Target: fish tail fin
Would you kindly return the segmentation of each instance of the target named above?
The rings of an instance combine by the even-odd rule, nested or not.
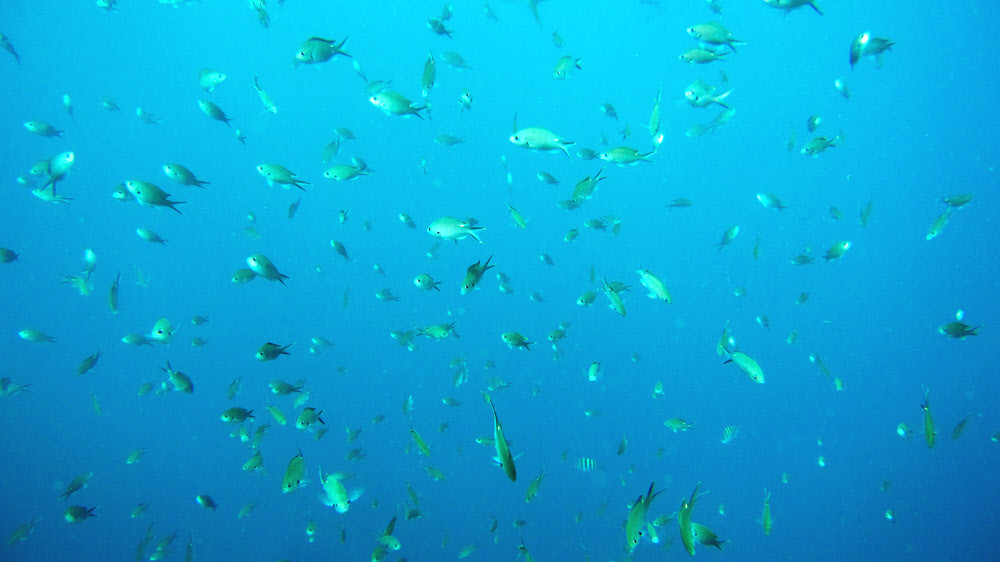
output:
[[[825,14],[824,13],[814,0],[809,2],[810,7],[812,7],[819,15],[823,16]]]
[[[725,108],[729,109],[730,106],[723,102],[723,101],[735,90],[731,89],[715,97],[714,97],[713,101],[718,104]]]

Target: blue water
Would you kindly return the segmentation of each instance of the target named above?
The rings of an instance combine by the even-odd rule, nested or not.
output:
[[[684,29],[716,18],[702,2],[542,2],[538,25],[525,3],[491,1],[499,21],[487,20],[480,2],[454,2],[453,40],[430,33],[424,22],[441,13],[441,2],[270,2],[271,27],[262,28],[245,2],[198,1],[175,9],[151,1],[123,0],[118,11],[106,13],[90,2],[8,2],[0,7],[0,24],[24,63],[0,51],[2,125],[0,245],[20,253],[19,261],[0,265],[0,373],[28,391],[0,396],[0,534],[39,517],[28,540],[1,547],[0,560],[131,560],[150,523],[155,542],[178,531],[170,559],[181,559],[190,540],[196,560],[367,560],[391,517],[402,548],[384,559],[450,560],[474,544],[469,560],[514,560],[522,540],[535,560],[626,560],[623,525],[629,505],[655,481],[660,490],[646,519],[672,514],[699,481],[704,492],[691,517],[727,540],[724,553],[699,545],[699,558],[742,560],[998,560],[998,445],[989,437],[1000,428],[992,321],[998,315],[995,107],[1000,85],[989,58],[998,46],[988,24],[1000,18],[997,5],[980,2],[823,2],[824,17],[805,7],[786,16],[760,2],[722,1],[724,25],[746,43],[724,61],[693,67],[676,59],[696,44]],[[390,117],[373,107],[348,58],[295,68],[290,61],[301,43],[312,35],[341,40],[366,73],[421,104],[420,75],[429,49],[437,59],[437,85],[428,93],[432,120]],[[645,126],[660,88],[663,142],[651,161],[625,167],[577,158],[577,148],[602,150],[601,137],[645,151],[653,149]],[[65,151],[76,154],[71,174],[56,187],[70,204],[44,203],[14,181],[36,162]],[[518,480],[511,483],[475,438],[492,435],[492,413],[481,397],[493,376],[511,384],[491,394],[517,460]],[[730,123],[703,137],[684,134],[720,111],[690,107],[682,93],[695,78],[720,87],[737,112]],[[294,427],[293,398],[269,393],[273,379],[303,380],[330,431],[321,439]],[[261,445],[266,474],[241,471],[252,452],[218,416],[232,405],[255,409],[249,429],[272,423]],[[361,140],[343,142],[335,164],[363,157],[374,173],[348,182],[326,181],[321,154],[337,127],[349,127]],[[113,186],[130,179],[153,182],[181,201],[181,214],[112,199]],[[483,241],[444,242],[430,260],[427,224],[445,215],[480,220]],[[571,157],[522,149],[508,142],[515,113],[519,127],[543,126],[572,141]],[[344,515],[318,502],[320,471],[355,474],[345,484],[365,491]],[[686,558],[673,520],[637,546],[632,561]],[[714,352],[726,321],[739,347],[763,367],[767,383],[757,385]],[[878,70],[870,57],[849,68],[849,41],[864,30],[897,42]],[[254,252],[267,255],[290,280],[233,285],[231,277]],[[454,321],[459,337],[401,347],[389,332]],[[254,167],[279,162],[310,182],[305,192],[269,187]],[[194,381],[194,393],[136,394],[143,382],[163,383],[166,361]],[[160,316],[178,327],[172,343],[132,348],[119,341],[127,333],[147,334]],[[603,168],[607,178],[580,210],[557,209],[579,180]],[[625,319],[610,309],[590,271],[628,284]],[[305,455],[309,485],[282,495],[281,474],[298,449]],[[635,271],[642,266],[662,277],[673,296],[672,305],[646,298]],[[933,241],[924,236],[944,207],[941,196],[974,194]],[[59,281],[80,272],[86,247],[98,256],[89,297]],[[212,184],[203,190],[174,183],[159,168],[178,161]],[[475,292],[458,294],[466,266],[492,256],[494,265]],[[982,334],[959,342],[937,333],[959,310]],[[798,152],[811,137],[842,133],[844,142],[813,159]],[[218,103],[248,139],[198,111],[199,98]],[[928,390],[937,433],[935,448],[926,447],[920,404]],[[293,343],[289,355],[262,364],[253,355],[263,342]],[[197,87],[198,68],[220,69],[228,78],[210,95]],[[21,124],[38,118],[66,131],[61,140],[32,136]],[[583,221],[611,215],[622,221],[619,235],[583,229]],[[97,518],[70,525],[62,515],[71,503],[96,508]],[[583,59],[566,80],[552,80],[552,68],[562,54]],[[529,351],[507,349],[499,335],[513,330],[536,342]],[[67,500],[56,499],[73,477],[92,471],[90,485]],[[562,321],[571,324],[555,361],[546,335]],[[406,521],[407,482],[417,492],[424,517]],[[411,282],[424,271],[442,282],[440,292],[421,292]],[[459,73],[440,59],[444,51],[460,52],[473,69]],[[824,264],[821,255],[841,239],[852,243],[844,258]],[[251,86],[256,75],[279,111],[266,113]],[[112,315],[106,295],[121,271],[121,312]],[[466,357],[469,381],[455,388],[451,359]],[[25,342],[16,335],[24,328],[43,330],[58,343]],[[136,227],[151,228],[169,241],[162,247],[136,237]],[[765,489],[771,493],[772,533],[760,526]],[[94,371],[77,376],[79,362],[99,349],[103,353]],[[774,192],[788,209],[764,209],[754,196]],[[419,455],[408,430],[413,426],[430,445],[430,457]],[[534,501],[524,502],[528,484],[543,470],[547,474]],[[714,247],[729,226],[739,224],[739,236],[721,251]],[[441,132],[464,137],[465,143],[446,148],[432,141]],[[472,111],[459,112],[458,95],[467,87],[475,99]],[[496,271],[512,277],[513,295],[497,291]],[[662,422],[685,418],[694,429],[674,434]],[[136,106],[164,118],[158,126],[139,122]],[[521,231],[506,212],[509,201],[529,222]],[[291,422],[279,427],[264,408],[281,407]],[[600,293],[591,308],[574,304],[586,289]],[[75,122],[60,108],[63,93],[74,99]],[[600,360],[604,377],[589,383],[586,368]],[[329,240],[342,241],[354,262],[335,255]],[[729,424],[742,430],[729,445],[718,440]],[[832,86],[844,76],[853,94],[847,101]],[[858,226],[858,210],[872,201],[870,224]],[[98,100],[113,96],[122,111],[105,112]],[[220,505],[212,512],[194,501],[206,493]],[[803,252],[817,261],[801,268],[788,261]],[[813,136],[804,123],[815,113],[824,119]],[[619,123],[598,110],[607,101],[619,111]],[[232,402],[225,391],[236,376],[243,386]],[[598,463],[593,473],[574,467],[583,456]],[[667,210],[666,203],[690,197],[693,207]],[[128,515],[140,501],[152,505],[141,519]],[[309,353],[314,335],[336,344]],[[360,445],[367,458],[348,462],[344,454]],[[141,463],[125,465],[128,453],[148,449]],[[539,170],[557,176],[558,187],[537,181]],[[375,300],[381,288],[391,288],[398,302]],[[832,376],[828,378],[807,358],[821,356]],[[260,499],[249,518],[236,518],[242,506]],[[895,434],[900,421],[915,430],[908,440]],[[401,211],[415,218],[415,231],[398,222]],[[427,465],[445,472],[447,481],[431,480]],[[968,415],[964,433],[952,440],[952,428]],[[577,241],[561,240],[569,228],[581,228]],[[301,207],[290,221],[286,209],[301,196]],[[311,519],[318,529],[313,543],[304,532]],[[364,431],[348,444],[344,426]]]

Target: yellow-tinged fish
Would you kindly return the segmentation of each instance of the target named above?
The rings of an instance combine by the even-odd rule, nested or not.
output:
[[[700,24],[691,27],[686,30],[690,35],[703,44],[716,45],[727,45],[733,52],[737,52],[733,43],[738,43],[745,44],[746,42],[741,40],[735,39],[729,31],[719,22],[714,21]]]
[[[282,493],[288,493],[294,491],[299,487],[305,475],[305,460],[300,450],[297,455],[290,460],[283,477],[282,482]]]
[[[393,115],[406,117],[413,115],[423,120],[424,118],[420,111],[428,109],[427,105],[414,106],[412,101],[401,94],[391,90],[384,90],[369,97],[369,101],[376,107],[380,109],[387,115],[391,116]]]
[[[566,154],[567,158],[571,158],[566,146],[576,144],[572,141],[569,141],[547,129],[535,127],[531,127],[515,131],[509,138],[510,142],[518,146],[529,149],[545,151],[562,151]]]
[[[253,456],[244,463],[241,469],[248,472],[252,472],[261,469],[263,465],[263,456],[259,450],[255,450]]]
[[[531,481],[527,490],[526,493],[525,501],[528,502],[532,501],[537,494],[541,484],[545,476],[544,470],[543,468],[539,475]]]
[[[669,304],[672,302],[671,296],[664,283],[657,277],[647,269],[639,269],[638,273],[640,277],[641,284],[650,291],[649,298],[657,299]]]
[[[501,339],[507,344],[510,349],[514,349],[521,348],[530,351],[530,346],[536,342],[529,341],[524,336],[517,332],[506,332],[501,335]]]
[[[602,282],[603,291],[608,298],[610,302],[609,306],[618,313],[622,317],[626,317],[626,310],[622,300],[617,291],[613,290],[612,286],[604,279]]]
[[[502,430],[501,424],[498,417],[492,400],[488,394],[484,394],[485,399],[490,405],[494,415],[494,436],[496,455],[496,460],[504,471],[511,481],[516,481],[517,474],[515,464]]]
[[[754,359],[743,353],[738,351],[733,351],[729,356],[730,358],[723,363],[732,362],[754,382],[761,384],[765,383],[765,378],[762,369]]]
[[[824,256],[823,256],[827,263],[832,260],[841,258],[851,247],[851,242],[844,240],[846,241],[840,241],[832,245],[828,250]]]
[[[765,489],[765,493],[762,516],[762,526],[765,535],[771,535],[772,525],[771,511],[769,502],[771,494]]]
[[[691,520],[691,513],[698,496],[697,492],[700,485],[700,481],[694,489],[690,497],[683,499],[677,515],[677,520],[682,541],[686,551],[693,556],[695,553],[695,540]]]
[[[317,422],[325,425],[325,421],[320,417],[324,411],[317,411],[316,408],[310,407],[305,407],[298,417],[296,423],[297,429],[306,430],[308,429]]]
[[[252,272],[261,277],[271,281],[278,281],[285,286],[284,280],[289,278],[287,275],[281,274],[271,260],[267,257],[261,254],[253,254],[247,258],[246,262]]]
[[[936,434],[934,428],[934,424],[929,404],[929,389],[925,391],[925,399],[921,406],[924,413],[923,419],[925,439],[929,448],[933,448],[935,443],[935,438]]]
[[[87,487],[89,480],[93,475],[92,471],[87,473],[84,473],[77,476],[68,484],[66,490],[59,497],[59,499],[68,499],[73,494]]]
[[[295,344],[282,345],[268,342],[260,346],[260,347],[255,354],[256,359],[263,362],[275,360],[282,355],[291,355],[285,350]]]
[[[508,210],[512,218],[517,226],[522,230],[527,228],[527,224],[525,220],[518,210],[508,203],[507,204]]]
[[[342,482],[347,476],[340,473],[332,473],[324,476],[320,468],[320,479],[323,489],[323,493],[320,497],[320,501],[325,505],[335,508],[340,513],[347,513],[350,504],[360,498],[364,490],[359,489],[348,492]]]
[[[409,430],[420,453],[425,456],[430,456],[430,448],[426,442],[412,426]]]
[[[646,495],[640,495],[630,508],[625,526],[626,545],[629,553],[633,552],[646,530],[645,519],[652,501],[662,490],[654,492],[655,482],[652,482]]]
[[[266,406],[265,409],[271,414],[277,424],[282,425],[287,425],[287,419],[283,412],[281,412],[279,408],[275,406]]]
[[[90,508],[77,505],[73,505],[66,509],[64,513],[64,518],[67,522],[74,523],[82,522],[91,517],[96,517],[96,514],[93,513],[98,507]]]
[[[648,157],[654,154],[656,150],[642,153],[637,149],[625,146],[619,146],[598,154],[599,159],[621,166],[635,164],[640,161],[651,162]]]
[[[559,58],[555,65],[553,73],[553,78],[556,80],[562,80],[569,76],[570,72],[574,69],[582,70],[582,66],[580,66],[580,62],[582,59],[566,55]]]
[[[487,270],[496,266],[489,264],[493,256],[491,255],[484,265],[479,261],[467,267],[467,272],[463,281],[460,292],[464,295],[476,288],[477,285],[480,281]]]
[[[352,56],[342,49],[348,38],[346,36],[339,44],[334,40],[325,39],[321,37],[313,36],[306,40],[299,48],[294,57],[293,63],[296,67],[299,63],[308,64],[316,64],[328,61],[338,54],[350,57]]]
[[[255,418],[252,413],[252,409],[248,410],[241,407],[232,407],[225,410],[220,417],[221,421],[228,423],[243,423],[249,418]]]
[[[293,185],[303,191],[306,189],[301,185],[310,185],[310,182],[297,178],[295,173],[279,164],[273,163],[265,163],[256,166],[256,169],[261,176],[265,178],[269,186],[273,186],[276,184],[281,185],[288,189],[288,187]]]
[[[571,198],[572,202],[578,205],[591,198],[598,187],[598,182],[607,178],[601,175],[604,169],[602,168],[592,177],[588,176],[579,181],[575,187]]]
[[[25,541],[34,530],[34,526],[41,518],[32,518],[32,519],[16,528],[11,534],[8,539],[8,545],[13,545],[19,542]]]
[[[428,58],[424,66],[421,83],[422,85],[422,94],[426,99],[431,89],[435,86],[436,72],[436,63],[432,53],[428,50]]]
[[[449,216],[445,216],[432,222],[427,228],[427,232],[434,237],[446,240],[459,240],[470,236],[481,244],[482,242],[477,233],[485,228],[468,223]]]
[[[186,202],[170,200],[170,194],[164,191],[154,184],[148,182],[137,180],[129,180],[124,183],[125,187],[132,195],[139,204],[145,206],[153,206],[168,207],[182,215],[175,205],[187,203]]]
[[[951,207],[947,207],[943,213],[942,213],[933,221],[928,230],[925,237],[926,240],[931,240],[940,235],[947,223],[950,215]]]
[[[722,550],[722,545],[729,541],[723,540],[719,540],[715,532],[702,524],[691,522],[693,537],[697,542],[707,546],[714,546]]]
[[[273,114],[276,114],[278,110],[272,99],[262,87],[260,87],[257,76],[255,75],[253,88],[257,93],[261,101],[264,106],[265,110]]]

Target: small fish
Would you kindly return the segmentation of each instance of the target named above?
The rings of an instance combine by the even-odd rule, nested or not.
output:
[[[288,493],[297,489],[300,485],[305,475],[305,460],[300,450],[297,455],[290,460],[283,477],[282,482],[282,493]]]
[[[254,83],[252,87],[254,91],[258,94],[259,98],[265,109],[267,111],[273,114],[276,114],[278,110],[272,99],[267,93],[259,84],[258,77],[254,75]]]
[[[720,440],[722,444],[728,444],[732,442],[739,434],[740,430],[738,426],[728,426],[724,428],[724,429]]]
[[[260,346],[260,347],[255,354],[255,358],[259,361],[271,361],[276,359],[282,355],[291,355],[286,350],[294,344],[290,344],[283,346],[269,342]]]
[[[935,438],[936,434],[934,428],[934,424],[929,404],[929,389],[925,391],[925,401],[920,405],[924,414],[923,419],[925,440],[929,448],[933,448],[935,443]]]
[[[484,394],[485,399],[491,406],[494,417],[494,437],[496,454],[496,458],[505,473],[511,481],[516,481],[517,474],[513,458],[510,451],[494,406],[489,394]],[[538,479],[540,485],[541,479],[541,475]]]
[[[763,530],[765,535],[770,535],[772,530],[772,522],[770,504],[769,502],[771,495],[765,488],[765,494],[763,506],[762,519],[761,519]]]

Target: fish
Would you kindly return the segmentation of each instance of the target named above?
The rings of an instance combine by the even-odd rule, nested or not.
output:
[[[570,155],[566,146],[576,144],[572,141],[569,141],[547,129],[536,127],[530,127],[515,131],[509,138],[510,142],[518,146],[528,149],[550,152],[555,151],[562,151],[570,159]]]
[[[693,428],[693,424],[688,423],[687,421],[680,418],[670,418],[664,422],[664,425],[670,429],[675,433],[687,431]]]
[[[733,43],[745,44],[747,42],[734,38],[732,35],[722,24],[716,21],[713,21],[689,27],[686,31],[697,40],[704,45],[724,45],[730,48],[733,52],[737,52]]]
[[[937,330],[941,334],[954,339],[964,340],[966,337],[979,335],[978,334],[977,330],[983,326],[971,326],[960,321],[956,321],[943,325]]]
[[[351,58],[350,54],[342,49],[349,37],[345,37],[339,44],[334,40],[325,39],[321,37],[313,36],[302,43],[296,52],[293,63],[296,67],[299,64],[317,64],[329,61],[337,55],[341,55]]]
[[[625,525],[625,529],[626,547],[630,555],[639,543],[646,530],[645,520],[652,500],[664,490],[654,492],[655,482],[652,482],[645,496],[640,494],[629,510]]]
[[[733,225],[727,229],[724,233],[720,242],[716,245],[720,252],[723,248],[731,243],[739,233],[739,225]]]
[[[521,348],[530,351],[530,345],[534,344],[535,342],[528,341],[524,336],[517,332],[506,332],[501,335],[501,339],[507,344],[510,349]]]
[[[200,180],[195,176],[193,172],[185,167],[174,162],[163,165],[163,175],[164,175],[182,185],[193,185],[199,187],[206,187],[210,182]]]
[[[339,473],[332,473],[325,476],[320,468],[320,481],[323,488],[323,492],[319,498],[322,503],[330,507],[334,507],[338,513],[345,513],[349,510],[350,504],[360,498],[363,493],[364,489],[359,489],[348,492],[342,481],[346,479],[346,475]]]
[[[220,417],[221,421],[228,423],[242,423],[248,419],[254,418],[252,409],[248,410],[241,407],[232,407],[225,410]]]
[[[720,440],[722,444],[726,444],[730,443],[739,435],[740,431],[739,426],[728,426],[724,428],[724,429]]]
[[[424,66],[421,82],[422,88],[422,94],[425,99],[435,85],[436,71],[436,64],[432,53],[428,50],[428,58]]]
[[[461,286],[460,292],[464,295],[476,288],[486,271],[491,268],[495,267],[495,265],[490,265],[490,261],[493,257],[492,255],[487,259],[486,263],[481,265],[481,260],[467,267],[467,272]]]
[[[787,16],[787,14],[794,10],[804,6],[810,6],[814,11],[820,15],[824,15],[822,11],[816,3],[816,0],[763,0],[765,4],[773,8],[783,10]]]
[[[720,94],[715,94],[716,87],[711,86],[700,80],[696,80],[686,88],[684,94],[685,98],[692,107],[699,108],[705,108],[712,104],[716,104],[728,109],[731,107],[725,101],[734,90],[729,90]]]
[[[935,444],[935,438],[936,434],[934,428],[934,424],[929,404],[929,389],[925,391],[925,397],[924,401],[920,406],[923,411],[923,420],[925,440],[927,444],[928,448],[933,448]]]
[[[951,433],[951,438],[954,440],[958,440],[971,416],[971,414],[968,414],[956,424]]]
[[[137,202],[143,206],[150,206],[167,207],[173,210],[179,214],[183,213],[174,206],[187,203],[184,201],[175,201],[170,199],[170,194],[164,191],[154,184],[148,182],[137,180],[129,180],[123,183],[130,194],[131,193]]]
[[[495,407],[489,394],[484,394],[485,399],[490,405],[493,412],[494,422],[494,438],[496,454],[496,459],[507,476],[512,481],[516,481],[517,476],[515,464],[503,432]]]
[[[650,291],[648,297],[659,300],[668,304],[672,303],[672,299],[670,294],[662,280],[646,269],[639,269],[640,283]]]
[[[850,249],[851,245],[850,241],[838,241],[831,246],[823,257],[828,264],[831,260],[835,260],[840,258]]]
[[[806,143],[800,151],[803,154],[808,156],[817,157],[828,148],[840,146],[843,138],[842,134],[839,134],[831,138],[823,136],[817,136]]]
[[[926,240],[931,240],[939,236],[947,224],[952,207],[949,206],[937,217],[935,219],[929,227],[925,237]]]
[[[283,477],[281,486],[283,493],[288,493],[297,489],[300,485],[305,475],[305,461],[300,449],[296,456],[290,460]]]
[[[528,487],[526,491],[525,502],[531,502],[537,494],[543,479],[546,475],[543,468],[539,475],[532,480]]]
[[[253,254],[247,258],[246,262],[251,270],[255,275],[271,281],[278,281],[283,285],[285,285],[284,279],[289,279],[288,275],[281,274],[271,260],[262,254]]]
[[[258,173],[265,178],[269,186],[273,186],[277,184],[285,186],[294,186],[305,192],[303,185],[309,185],[311,183],[297,178],[295,173],[289,170],[280,164],[270,163],[266,163],[255,166]]]
[[[218,504],[208,495],[196,495],[196,502],[203,507],[215,511],[217,510]]]
[[[483,243],[479,236],[479,231],[484,230],[484,227],[476,226],[466,221],[463,221],[449,216],[445,216],[432,222],[427,229],[428,234],[436,238],[440,238],[444,240],[460,240],[467,237],[471,237],[480,243]]]
[[[253,89],[258,95],[266,111],[275,114],[278,112],[277,108],[271,97],[269,95],[259,84],[258,77],[254,75],[254,83],[252,87]]]
[[[728,59],[723,58],[727,53],[716,53],[716,52],[700,48],[696,48],[683,52],[679,58],[683,61],[692,64],[706,64],[717,60],[720,61],[727,61]]]
[[[77,375],[82,375],[92,370],[96,365],[101,356],[101,352],[98,350],[93,354],[87,357],[78,365],[77,370]]]
[[[428,105],[414,106],[413,102],[398,92],[386,89],[369,97],[370,103],[383,111],[386,115],[407,117],[412,115],[424,120],[424,116],[419,112],[428,109]]]
[[[770,504],[769,502],[771,495],[765,488],[765,494],[763,506],[762,519],[761,519],[763,531],[765,535],[770,535],[772,530],[772,521]]]
[[[229,121],[231,120],[219,106],[208,100],[198,100],[199,108],[210,118],[223,122],[229,127],[231,127]]]
[[[97,517],[97,515],[93,513],[97,508],[89,508],[78,505],[73,505],[66,509],[64,513],[64,518],[67,522],[74,523],[82,522],[91,517]]]
[[[67,486],[65,490],[57,499],[68,499],[73,494],[87,487],[89,483],[89,481],[93,476],[93,472],[88,472],[76,476]]]
[[[581,59],[570,56],[561,56],[556,63],[553,72],[553,78],[556,80],[561,80],[567,78],[573,69],[578,69],[582,70],[582,66],[580,64]]]
[[[729,355],[729,359],[723,363],[732,362],[754,382],[760,384],[764,384],[765,380],[763,371],[757,362],[746,354],[739,351],[732,351]]]
[[[201,68],[198,73],[199,86],[207,92],[211,93],[226,80],[227,75],[219,71],[206,68]]]

